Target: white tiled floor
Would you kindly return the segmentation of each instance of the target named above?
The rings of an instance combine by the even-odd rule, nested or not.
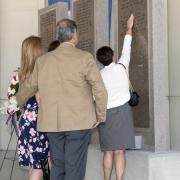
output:
[[[15,151],[9,151],[7,155],[7,159],[4,161],[3,166],[0,172],[0,180],[10,180],[11,172],[13,164],[13,160],[12,162],[14,155]],[[25,169],[20,168],[17,161],[17,157],[15,162],[13,171],[11,180],[28,180],[28,171]],[[2,162],[4,155],[4,151],[0,151],[0,168],[2,163]]]

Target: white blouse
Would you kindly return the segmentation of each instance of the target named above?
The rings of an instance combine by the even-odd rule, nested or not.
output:
[[[121,65],[119,64],[115,64],[114,62],[109,65],[110,66],[106,66],[101,70],[101,74],[106,88],[108,93],[108,102],[107,109],[108,109],[120,106],[124,104],[129,101],[130,97],[129,88],[129,80],[127,76],[125,68]],[[121,63],[127,68],[127,72],[128,71],[130,60],[131,48],[132,36],[130,35],[126,35],[124,41],[122,52],[122,54],[120,58],[117,63]]]

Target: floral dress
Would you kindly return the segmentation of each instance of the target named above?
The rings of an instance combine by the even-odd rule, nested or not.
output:
[[[35,97],[31,97],[27,102],[24,108],[24,111],[21,116],[19,120],[19,134],[18,145],[19,165],[22,166],[28,166],[34,169],[43,169],[44,167],[44,160],[46,160],[48,156],[49,150],[49,144],[48,139],[45,133],[41,133],[36,131],[37,119],[38,109],[38,105],[36,100]]]

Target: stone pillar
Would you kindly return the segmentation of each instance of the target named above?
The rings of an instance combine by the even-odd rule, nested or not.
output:
[[[101,47],[103,46],[107,46],[109,45],[109,41],[108,22],[108,0],[95,0],[94,8],[95,20],[95,51]]]
[[[178,0],[171,1],[169,0],[168,3],[168,28],[169,48],[169,73],[170,99],[169,97],[170,103],[170,114],[171,126],[170,124],[171,130],[171,148],[174,150],[180,150],[180,140],[179,142],[180,136],[180,129],[179,131],[180,123],[179,119],[180,115],[180,70],[179,72],[180,63],[179,58],[180,60],[180,53],[179,49],[180,43],[180,33],[179,35],[180,29],[180,21],[179,23],[178,18],[180,15],[179,7],[180,5],[180,1]]]
[[[169,94],[168,73],[168,50],[167,27],[167,0],[152,0],[151,3],[149,1],[149,10],[151,10],[151,14],[152,20],[149,16],[151,34],[150,35],[150,54],[151,54],[150,58],[152,69],[150,73],[152,79],[151,84],[152,91],[153,95],[153,102],[154,124],[155,151],[168,150],[170,149],[170,138],[169,115],[169,103],[168,98]]]
[[[119,23],[124,23],[131,12],[135,13],[135,32],[133,38],[136,44],[136,46],[132,45],[132,55],[131,59],[134,60],[131,64],[130,69],[130,77],[134,86],[135,86],[135,90],[139,90],[141,94],[140,100],[144,105],[140,104],[137,108],[133,108],[136,115],[135,117],[136,123],[136,132],[144,137],[144,148],[150,149],[154,149],[156,151],[169,150],[170,146],[169,111],[169,104],[168,97],[169,93],[168,76],[168,52],[167,29],[167,0],[143,0],[136,2],[132,0],[128,1],[124,0],[117,0],[114,3],[114,16],[115,22],[118,22],[119,24],[114,23],[115,28],[114,35],[114,40],[112,40],[117,47],[116,51],[121,51],[119,47],[121,42],[117,42],[117,39],[120,39],[120,35],[122,35],[123,25]],[[125,9],[121,10],[126,14],[119,14],[119,10],[121,7],[117,4],[120,3]],[[147,24],[148,25],[144,26],[145,20],[142,19],[147,15]],[[142,52],[142,61],[139,56]],[[118,16],[122,18],[121,20],[118,20]],[[144,8],[140,6],[144,3]],[[143,10],[147,8],[147,13]],[[139,83],[143,80],[144,78],[144,83]],[[138,118],[141,120],[137,123]],[[121,27],[118,30],[118,25]],[[141,5],[137,5],[138,2]],[[125,28],[126,24],[124,24]],[[137,85],[139,84],[139,88]]]
[[[109,44],[108,35],[108,0],[73,0],[73,18],[76,22],[78,27],[79,33],[79,40],[80,38],[79,48],[81,48],[90,52],[95,56],[96,51],[99,47],[104,46]]]

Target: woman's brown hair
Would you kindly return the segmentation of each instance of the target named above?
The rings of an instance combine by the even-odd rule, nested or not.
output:
[[[29,77],[29,76],[32,72],[34,68],[35,62],[36,61],[38,57],[42,55],[42,42],[40,37],[34,36],[30,36],[24,40],[22,44],[21,55],[21,66],[19,72],[19,82],[22,83],[23,83],[25,79]]]

